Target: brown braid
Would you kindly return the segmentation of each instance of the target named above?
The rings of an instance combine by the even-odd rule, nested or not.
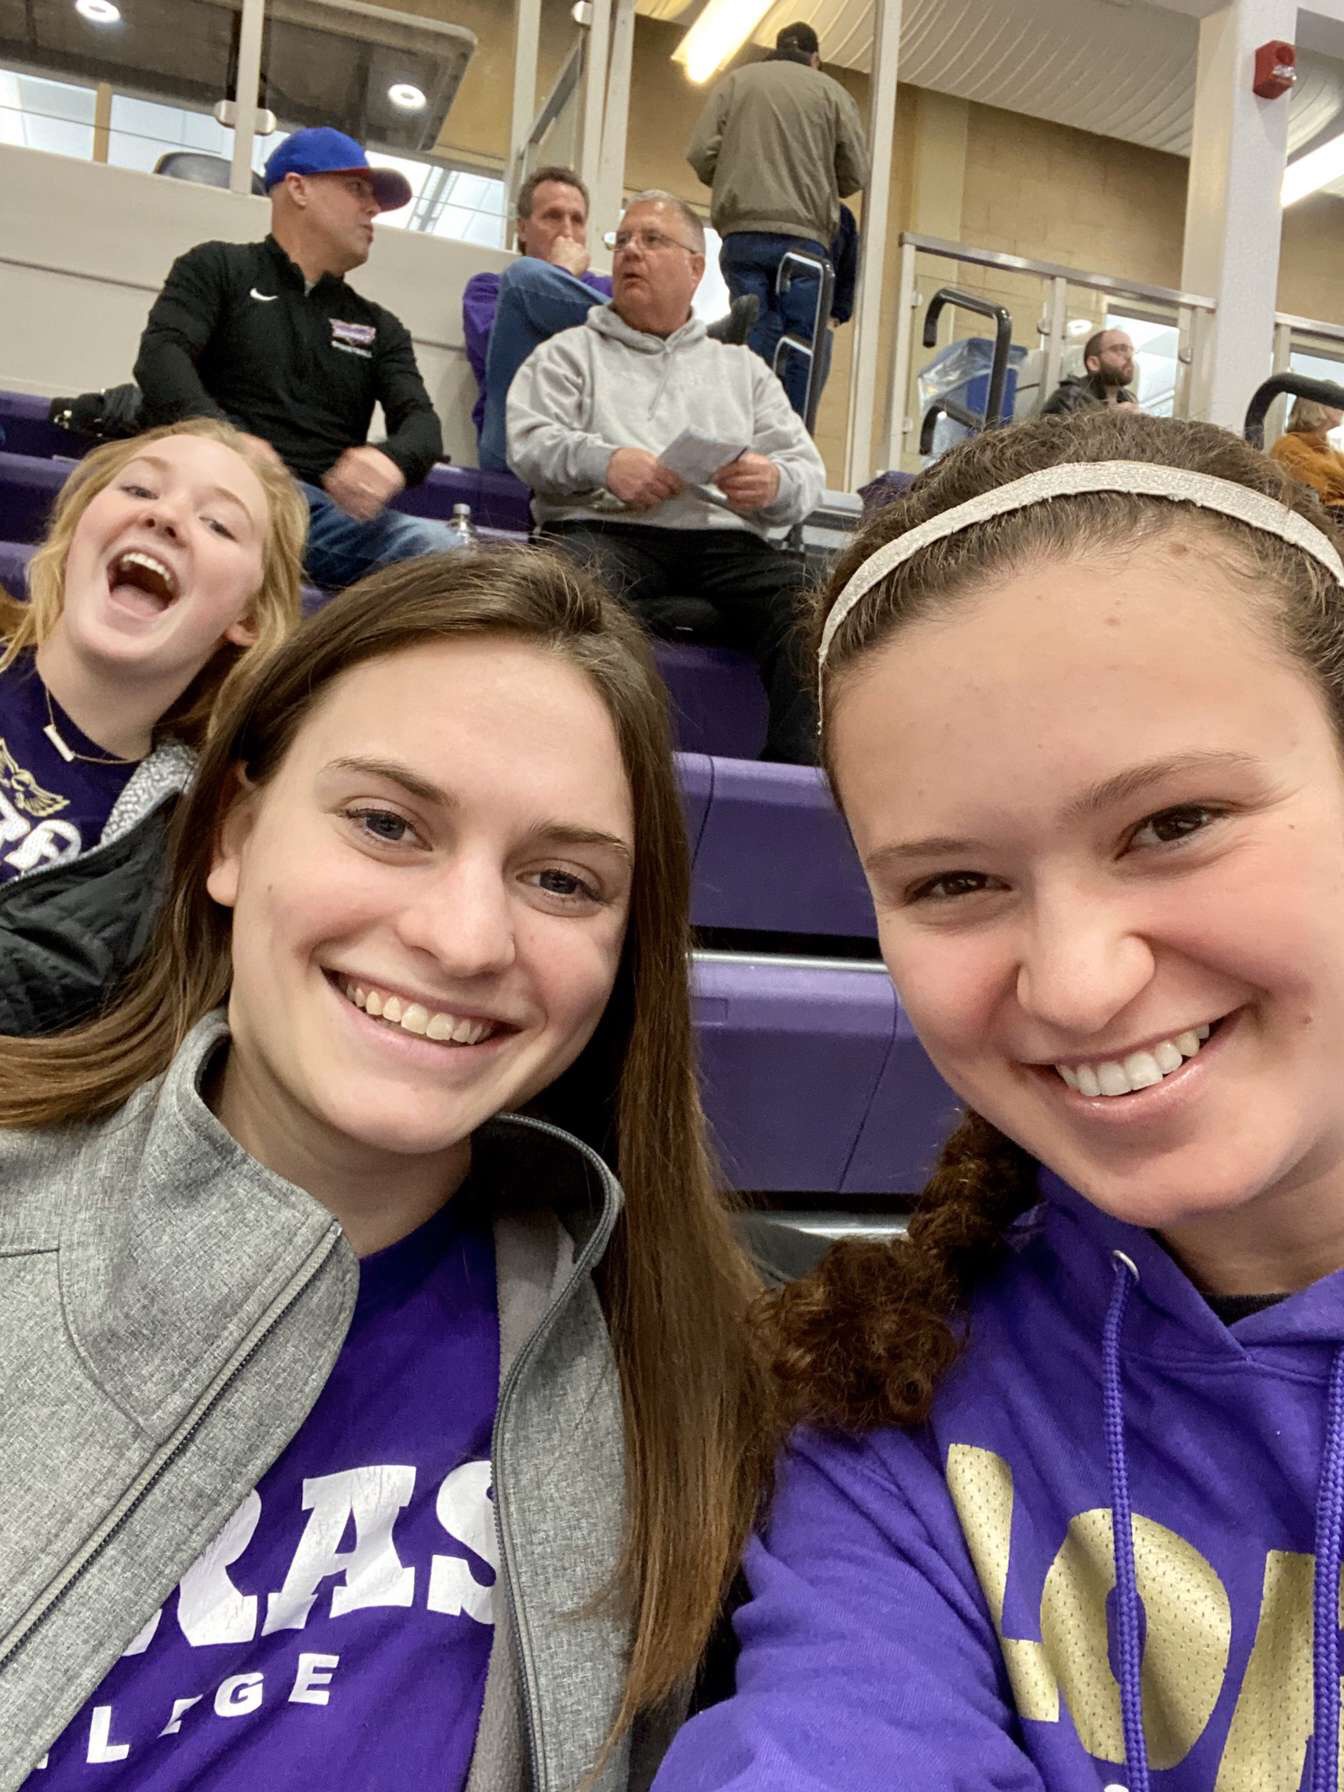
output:
[[[889,1243],[859,1240],[838,1242],[809,1275],[764,1297],[758,1308],[772,1354],[778,1424],[784,1433],[800,1422],[847,1432],[918,1423],[927,1416],[936,1386],[963,1348],[965,1291],[982,1281],[999,1258],[1009,1224],[1036,1202],[1036,1164],[1029,1155],[974,1112],[966,1115],[948,1141],[911,1220],[907,1237]]]

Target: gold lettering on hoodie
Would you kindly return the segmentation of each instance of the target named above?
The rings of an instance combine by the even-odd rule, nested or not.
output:
[[[1044,1580],[1040,1613],[1041,1643],[1003,1636],[1002,1622],[1011,1540],[1013,1485],[1010,1466],[992,1451],[954,1444],[949,1454],[946,1479],[999,1638],[1019,1712],[1024,1719],[1057,1722],[1061,1692],[1085,1750],[1096,1759],[1119,1763],[1125,1760],[1119,1690],[1110,1666],[1106,1604],[1116,1581],[1110,1509],[1096,1508],[1074,1517]],[[1158,1771],[1182,1761],[1204,1730],[1223,1686],[1231,1644],[1231,1604],[1216,1572],[1199,1551],[1173,1531],[1137,1513],[1133,1525],[1137,1585],[1148,1623],[1142,1668],[1144,1724],[1151,1766]]]

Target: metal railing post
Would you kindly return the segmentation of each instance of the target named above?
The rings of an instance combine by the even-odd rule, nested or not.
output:
[[[264,21],[265,0],[244,0],[240,21],[234,116],[234,142],[231,163],[230,190],[236,193],[251,194],[252,155],[257,119]]]
[[[525,177],[529,141],[536,107],[537,70],[540,29],[540,0],[515,0],[514,72],[510,126],[510,147],[507,174],[507,202],[511,221],[515,211],[518,191]]]
[[[1040,393],[1041,404],[1051,396],[1060,383],[1067,325],[1067,282],[1062,276],[1056,275],[1047,278],[1045,289],[1048,301],[1044,319],[1045,354]]]
[[[901,246],[896,321],[896,336],[891,387],[891,402],[888,430],[886,464],[890,469],[901,469],[906,450],[906,439],[912,428],[910,409],[910,385],[912,369],[912,346],[918,295],[916,289],[916,249],[903,241]]]

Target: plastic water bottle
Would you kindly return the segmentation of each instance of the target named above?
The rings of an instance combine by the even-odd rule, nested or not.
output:
[[[469,504],[462,502],[454,504],[448,530],[453,537],[455,546],[472,547],[479,545],[479,535],[473,523]]]

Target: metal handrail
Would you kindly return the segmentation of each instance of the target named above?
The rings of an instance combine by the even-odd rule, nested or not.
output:
[[[1130,297],[1137,297],[1213,313],[1216,309],[1215,299],[1161,286],[1132,281],[1114,275],[1093,273],[1043,261],[1039,261],[911,232],[902,232],[899,242],[922,252],[974,265],[1053,278],[1063,278],[1071,284]]]
[[[1012,317],[1007,308],[952,287],[941,287],[933,295],[926,309],[922,337],[923,347],[936,346],[939,317],[949,304],[989,318],[995,322],[995,340],[984,415],[980,427],[994,428],[1008,420],[1004,415],[1004,403],[1012,335]]]
[[[1275,374],[1258,387],[1251,400],[1246,413],[1244,425],[1245,438],[1253,447],[1262,448],[1264,441],[1264,423],[1269,408],[1276,398],[1285,394],[1307,399],[1331,408],[1344,410],[1344,387],[1333,382],[1317,380],[1289,372]]]
[[[803,421],[809,435],[814,432],[820,392],[816,376],[821,335],[829,318],[835,283],[834,269],[829,259],[816,256],[801,250],[788,250],[781,259],[776,276],[776,292],[781,295],[788,290],[796,276],[803,271],[814,272],[818,278],[818,291],[814,316],[811,344],[791,332],[783,332],[776,346],[772,367],[778,377],[781,355],[791,352],[805,356],[808,362],[807,383],[804,396]]]
[[[1274,319],[1276,326],[1285,326],[1298,333],[1317,336],[1329,340],[1344,342],[1344,325],[1277,312]]]
[[[932,454],[934,434],[939,417],[945,415],[950,419],[976,432],[985,427],[986,415],[972,412],[952,399],[944,397],[934,400],[924,414],[919,435],[919,452],[923,457]]]

